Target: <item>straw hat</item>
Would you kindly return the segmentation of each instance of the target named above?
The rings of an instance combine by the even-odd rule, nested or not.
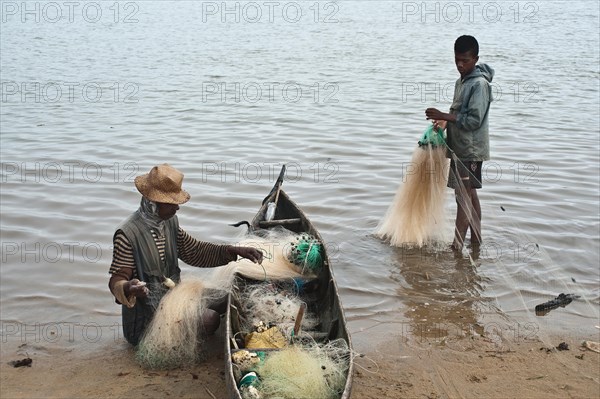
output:
[[[142,195],[150,200],[155,202],[175,204],[182,204],[186,202],[190,199],[190,194],[182,189],[182,182],[184,175],[179,171],[166,163],[161,165],[153,167],[149,174],[135,177],[135,186]]]

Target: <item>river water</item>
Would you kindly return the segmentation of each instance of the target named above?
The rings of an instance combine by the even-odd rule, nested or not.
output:
[[[412,342],[421,338],[441,339],[473,331],[509,340],[558,335],[579,337],[597,334],[600,304],[599,143],[599,13],[596,1],[426,2],[353,1],[323,2],[15,2],[3,1],[0,42],[2,79],[1,158],[1,317],[3,338],[89,348],[119,335],[120,310],[107,288],[112,236],[117,225],[138,207],[139,197],[132,178],[165,161],[185,172],[184,186],[193,198],[178,211],[181,225],[198,239],[234,243],[241,233],[227,224],[252,217],[270,189],[283,162],[289,166],[284,189],[310,217],[326,241],[352,335],[358,350],[368,350],[372,341]],[[456,72],[453,60],[453,42],[460,34],[473,34],[480,42],[480,60],[496,69],[490,123],[492,160],[486,163],[481,191],[484,246],[479,256],[466,251],[457,258],[450,251],[390,247],[371,236],[408,169],[419,136],[427,125],[425,107],[449,108]],[[561,293],[578,294],[582,299],[538,317],[532,308]],[[448,220],[451,225],[455,207],[448,191]],[[184,276],[202,273],[184,265]]]

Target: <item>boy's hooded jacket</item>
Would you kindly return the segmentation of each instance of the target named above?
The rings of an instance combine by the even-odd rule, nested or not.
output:
[[[489,146],[488,113],[492,97],[491,83],[494,75],[494,70],[486,64],[480,64],[468,75],[458,79],[455,85],[454,98],[449,112],[457,117],[456,123],[447,123],[447,144],[455,153],[458,158],[465,161],[484,161],[489,160]]]

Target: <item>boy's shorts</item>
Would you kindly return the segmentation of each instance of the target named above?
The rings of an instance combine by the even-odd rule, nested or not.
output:
[[[482,188],[482,181],[481,177],[482,171],[482,161],[466,161],[458,160],[458,169],[456,164],[452,158],[450,165],[450,167],[447,186],[451,188],[456,189],[458,186],[455,176],[458,175],[465,188],[472,188],[477,189]]]

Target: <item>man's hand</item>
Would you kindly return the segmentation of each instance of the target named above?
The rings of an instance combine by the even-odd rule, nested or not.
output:
[[[227,248],[227,252],[232,255],[241,256],[239,257],[245,258],[255,263],[262,263],[263,255],[262,251],[252,247],[230,246]]]
[[[146,283],[141,281],[137,279],[132,279],[125,284],[124,288],[124,292],[127,297],[134,296],[140,298],[147,298],[150,290],[146,287]]]

